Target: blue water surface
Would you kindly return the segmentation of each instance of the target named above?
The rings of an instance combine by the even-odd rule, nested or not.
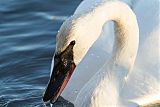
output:
[[[50,68],[51,62],[55,47],[55,38],[58,31],[63,21],[68,17],[73,14],[74,11],[78,5],[82,0],[0,0],[0,107],[43,107],[44,105],[42,101],[42,95],[48,81],[50,73]]]

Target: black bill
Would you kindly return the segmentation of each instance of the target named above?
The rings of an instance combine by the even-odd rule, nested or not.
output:
[[[73,52],[73,48],[75,44],[75,41],[72,41],[68,46],[63,52],[59,54],[55,54],[54,59],[54,66],[51,77],[50,78],[49,82],[43,97],[43,101],[46,102],[50,100],[53,104],[55,102],[60,95],[67,84],[76,66],[74,62]]]

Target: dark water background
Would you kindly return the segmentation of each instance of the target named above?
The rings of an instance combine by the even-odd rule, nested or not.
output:
[[[42,96],[44,90],[48,81],[50,73],[50,68],[51,62],[55,47],[55,39],[57,32],[61,25],[64,20],[68,17],[73,14],[74,11],[80,2],[82,0],[0,0],[0,107],[43,107]]]

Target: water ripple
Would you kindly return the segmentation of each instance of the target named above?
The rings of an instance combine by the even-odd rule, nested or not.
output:
[[[47,83],[49,78],[51,62],[52,58],[55,48],[55,39],[57,32],[64,20],[66,20],[74,11],[77,6],[81,0],[38,0],[28,0],[24,1],[20,0],[0,0],[0,18],[1,16],[0,25],[0,51],[1,49],[0,56],[0,107],[44,107],[42,100],[42,95]],[[60,107],[64,106],[69,107],[73,104],[70,104],[64,100],[59,100],[55,105],[55,107]],[[67,103],[67,105],[64,104]]]

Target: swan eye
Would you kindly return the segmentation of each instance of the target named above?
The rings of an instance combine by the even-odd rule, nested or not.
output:
[[[75,40],[74,40],[70,42],[70,45],[75,45],[76,41],[75,43]]]

